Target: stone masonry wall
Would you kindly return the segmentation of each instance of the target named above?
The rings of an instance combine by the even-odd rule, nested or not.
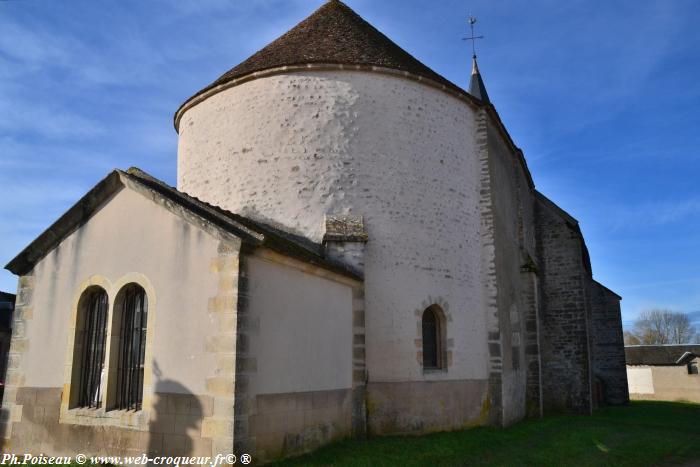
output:
[[[18,285],[18,290],[12,324],[13,331],[8,356],[7,370],[5,376],[5,385],[2,406],[0,410],[0,444],[5,452],[10,448],[10,440],[12,433],[13,422],[18,422],[22,420],[23,407],[21,398],[17,397],[26,379],[25,369],[23,365],[24,356],[28,350],[29,344],[26,334],[26,329],[34,317],[33,295],[34,293],[35,279],[34,275],[26,275],[19,278]]]
[[[614,405],[627,403],[629,399],[623,336],[620,307],[620,298],[612,292],[597,282],[591,281],[591,307],[592,311],[591,336],[592,363],[594,376],[603,383],[603,403]]]
[[[370,382],[482,379],[488,378],[488,351],[481,290],[481,252],[479,212],[480,166],[474,143],[474,108],[469,103],[433,87],[397,76],[365,71],[335,70],[308,70],[261,77],[224,90],[185,112],[181,120],[178,154],[178,188],[221,207],[273,223],[318,242],[324,238],[327,215],[362,215],[369,240],[364,250],[367,367]],[[455,356],[446,373],[425,375],[419,361],[405,356],[415,354],[416,331],[413,311],[431,297],[449,303],[453,320],[446,330]]]
[[[370,435],[381,435],[404,434],[418,435],[426,433],[461,429],[488,424],[492,415],[489,400],[489,380],[465,380],[463,381],[428,381],[422,382],[368,383],[367,414],[368,431]]]
[[[543,406],[545,412],[568,411],[579,413],[590,413],[592,409],[589,351],[587,283],[591,274],[586,270],[584,244],[576,222],[561,211],[549,201],[540,197],[537,202],[538,240],[542,292],[541,343]]]
[[[485,110],[481,109],[476,116],[475,142],[480,164],[480,200],[479,204],[480,212],[481,240],[481,290],[487,329],[487,340],[489,355],[489,376],[488,393],[490,409],[489,414],[489,422],[493,425],[503,425],[503,403],[502,390],[503,359],[498,304],[498,280],[496,268],[495,212],[492,185],[493,159],[490,155],[489,146],[488,118]]]
[[[497,287],[497,330],[501,344],[502,374],[501,378],[502,424],[509,425],[523,418],[527,413],[526,387],[529,380],[535,379],[539,383],[539,373],[532,373],[532,364],[526,353],[525,341],[532,348],[532,339],[525,328],[529,316],[537,314],[535,290],[532,268],[524,268],[536,254],[533,192],[526,173],[519,161],[517,153],[510,147],[497,127],[491,121],[488,127],[488,149],[490,161],[491,193],[493,211],[495,254],[495,267]],[[535,328],[535,348],[537,341]]]
[[[530,279],[532,286],[524,289],[522,299],[527,311],[525,318],[525,335],[524,339],[525,355],[525,363],[527,374],[526,392],[525,396],[526,402],[526,415],[530,417],[541,417],[543,413],[540,342],[541,336],[540,323],[539,282],[535,269],[531,266],[522,268],[522,274],[525,280]]]
[[[61,388],[25,388],[17,390],[17,404],[23,407],[21,420],[12,424],[12,445],[6,445],[3,450],[18,454],[23,453],[59,455],[73,455],[80,453],[96,456],[138,456],[145,454],[152,456],[198,456],[207,457],[212,455],[212,441],[192,432],[205,418],[212,415],[213,405],[211,397],[186,394],[154,393],[154,406],[147,432],[113,426],[90,426],[59,423]]]

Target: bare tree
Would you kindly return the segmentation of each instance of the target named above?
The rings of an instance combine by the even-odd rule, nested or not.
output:
[[[635,322],[634,329],[630,334],[634,336],[639,343],[648,345],[659,344],[681,344],[691,342],[695,335],[696,331],[690,320],[686,314],[664,309],[655,309],[642,312],[639,317]],[[625,341],[632,341],[631,337]]]
[[[691,324],[689,317],[685,314],[681,313],[675,313],[671,316],[670,329],[671,327],[670,338],[670,343],[677,344],[690,343],[695,334],[695,329]]]
[[[641,343],[640,339],[633,333],[629,331],[625,331],[623,335],[624,337],[624,344],[627,345],[640,345]]]
[[[672,313],[668,310],[648,310],[642,312],[636,321],[634,326],[635,332],[642,344],[667,344],[668,330],[667,321],[666,317]]]

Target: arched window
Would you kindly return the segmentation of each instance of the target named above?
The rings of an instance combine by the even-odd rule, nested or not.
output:
[[[80,298],[78,304],[72,371],[70,404],[71,408],[81,407],[86,408],[99,408],[101,403],[102,374],[104,365],[105,353],[108,300],[106,291],[99,287],[91,287],[84,292]]]
[[[127,284],[119,293],[115,302],[115,323],[119,328],[118,341],[118,353],[111,359],[116,365],[116,387],[111,408],[121,410],[141,410],[143,394],[144,370],[148,306],[147,297],[143,288],[136,284]]]
[[[444,367],[444,359],[442,353],[443,348],[442,341],[443,332],[441,316],[436,306],[431,306],[424,311],[422,318],[422,330],[423,364],[424,369],[440,369]]]

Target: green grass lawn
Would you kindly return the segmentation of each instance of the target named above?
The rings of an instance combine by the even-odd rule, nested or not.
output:
[[[419,437],[379,437],[364,441],[347,440],[323,448],[309,455],[280,462],[276,466],[450,466],[458,465],[547,466],[661,466],[678,464],[691,460],[700,460],[700,404],[661,402],[633,402],[629,406],[600,409],[592,416],[551,416],[537,420],[527,420],[505,429],[485,427],[457,432],[440,433]]]

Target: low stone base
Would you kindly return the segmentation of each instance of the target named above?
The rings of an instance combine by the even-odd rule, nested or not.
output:
[[[246,443],[238,446],[252,454],[257,462],[262,462],[300,454],[311,451],[327,443],[352,435],[352,415],[353,393],[351,389],[262,395],[256,396],[248,419],[249,437]]]
[[[367,406],[368,416],[368,429],[370,435],[415,434],[454,430],[488,424],[490,404],[488,397],[488,380],[457,380],[447,381],[384,383],[369,383],[367,388],[368,396]]]
[[[678,402],[688,402],[700,404],[700,388],[695,392],[680,390],[672,390],[658,391],[654,394],[644,394],[630,393],[630,400],[637,401],[655,401]]]
[[[11,438],[5,441],[3,451],[19,454],[28,453],[72,456],[76,454],[115,456],[146,455],[191,456],[212,456],[211,440],[201,437],[201,422],[204,417],[211,416],[212,402],[210,397],[187,394],[156,394],[146,432],[112,425],[109,418],[96,417],[91,426],[59,423],[61,398],[61,388],[20,388],[17,393],[16,405],[22,405],[21,420],[11,423]]]
[[[146,455],[189,456],[212,456],[212,440],[201,436],[202,419],[212,416],[212,398],[181,394],[156,394],[147,430],[142,431],[111,425],[109,419],[87,425],[60,423],[61,390],[57,388],[21,388],[17,395],[17,404],[22,406],[21,421],[12,423],[11,443],[4,451],[16,453],[41,453],[70,456],[77,454],[113,456]],[[353,436],[353,413],[364,407],[363,391],[344,389],[296,393],[258,395],[254,398],[247,416],[247,438],[237,440],[237,449],[252,455],[258,463],[309,452],[332,441]],[[460,429],[489,423],[488,380],[460,380],[453,381],[387,383],[370,383],[366,391],[369,432],[376,435],[413,434]]]

